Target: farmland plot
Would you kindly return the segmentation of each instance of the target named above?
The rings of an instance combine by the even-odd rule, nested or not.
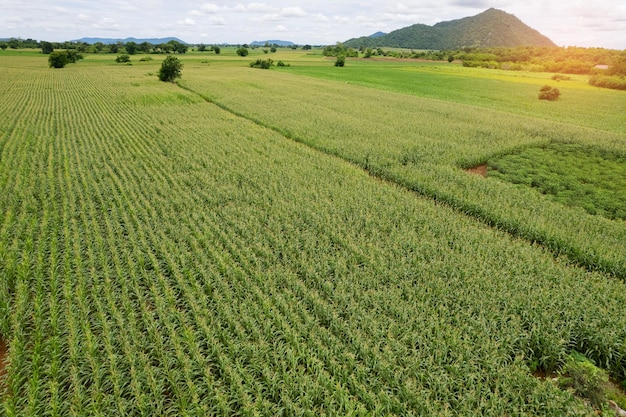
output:
[[[558,255],[565,254],[573,261],[589,269],[604,271],[626,279],[626,223],[588,215],[581,209],[569,208],[541,197],[537,192],[499,181],[468,176],[462,169],[481,164],[492,158],[523,148],[551,143],[574,143],[616,154],[626,155],[626,137],[623,132],[613,132],[557,122],[478,107],[357,86],[340,82],[302,77],[280,72],[258,71],[251,77],[250,69],[234,68],[225,75],[220,68],[194,68],[190,66],[182,85],[231,111],[315,148],[358,164],[375,175],[446,203],[489,224],[534,242],[540,242]],[[532,100],[537,102],[536,93],[531,93]]]
[[[5,415],[475,415],[555,415],[593,413],[569,393],[530,375],[530,362],[555,370],[572,350],[584,352],[618,378],[626,377],[626,293],[623,281],[579,268],[535,245],[493,229],[450,208],[369,175],[356,166],[303,145],[217,107],[173,85],[160,83],[142,67],[89,66],[89,62],[59,71],[43,68],[9,69],[0,82],[0,112],[6,121],[0,130],[0,335],[9,348],[0,404]]]

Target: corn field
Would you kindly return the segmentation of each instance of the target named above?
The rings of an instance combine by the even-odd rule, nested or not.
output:
[[[626,378],[626,295],[624,281],[603,270],[580,266],[568,256],[496,227],[388,179],[420,162],[418,148],[430,152],[426,159],[453,177],[454,150],[425,135],[385,147],[386,127],[371,123],[372,114],[411,112],[395,93],[382,93],[364,118],[357,109],[312,110],[300,96],[315,93],[308,81],[261,108],[257,95],[232,86],[250,83],[241,69],[213,68],[203,74],[199,68],[183,74],[185,89],[155,79],[157,64],[119,67],[86,61],[62,70],[47,69],[44,58],[0,57],[0,116],[0,336],[9,348],[0,390],[3,416],[159,416],[483,415],[487,416],[592,415],[593,411],[570,393],[531,375],[530,363],[547,370],[558,369],[570,351],[583,352],[618,378]],[[388,165],[400,148],[415,158],[410,164]],[[378,137],[380,153],[359,148],[358,137],[367,143]],[[377,178],[362,169],[366,155],[369,168],[390,172]],[[450,130],[470,121],[475,115],[460,117]],[[346,141],[327,142],[332,132]]]

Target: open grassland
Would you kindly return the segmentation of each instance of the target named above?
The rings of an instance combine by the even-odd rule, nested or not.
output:
[[[99,56],[61,70],[46,69],[45,57],[0,57],[0,116],[0,214],[0,335],[9,348],[2,390],[2,412],[7,415],[495,415],[591,415],[593,411],[569,393],[531,375],[529,366],[556,370],[571,351],[583,352],[618,379],[626,378],[626,289],[623,281],[605,272],[578,267],[571,260],[464,214],[453,202],[478,202],[477,189],[494,198],[483,211],[502,205],[501,218],[525,226],[533,219],[510,217],[516,208],[536,212],[539,231],[556,234],[563,223],[588,228],[589,247],[602,259],[624,260],[622,237],[618,223],[565,208],[502,182],[468,176],[459,167],[526,145],[567,139],[622,150],[621,134],[552,123],[430,99],[224,63],[207,65],[191,55],[183,71],[183,88],[156,81],[158,61],[128,66],[109,65]],[[359,165],[400,185],[370,176]],[[573,239],[563,251],[582,243]],[[605,242],[598,238],[606,226]]]

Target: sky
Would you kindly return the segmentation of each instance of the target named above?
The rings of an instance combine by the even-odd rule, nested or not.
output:
[[[549,38],[559,46],[599,47],[626,50],[626,0],[591,1],[587,0],[387,0],[271,0],[266,1],[230,0],[195,1],[191,0],[110,0],[106,1],[82,0],[0,0],[0,38],[16,37],[59,42],[87,37],[126,38],[157,38],[175,36],[188,43],[223,44],[242,44],[254,41],[277,40],[291,41],[297,44],[328,45],[381,31],[386,33],[418,23],[429,25],[474,15],[493,7],[515,15],[526,24]]]

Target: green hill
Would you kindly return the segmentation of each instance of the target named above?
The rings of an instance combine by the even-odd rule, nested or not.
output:
[[[417,24],[391,32],[381,37],[363,37],[349,40],[344,42],[345,46],[354,48],[367,47],[395,47],[417,49],[444,50],[455,49],[466,47],[504,47],[527,46],[556,46],[550,39],[525,24],[515,16],[494,8],[491,8],[477,15],[460,19],[438,23],[433,26],[422,24]]]

